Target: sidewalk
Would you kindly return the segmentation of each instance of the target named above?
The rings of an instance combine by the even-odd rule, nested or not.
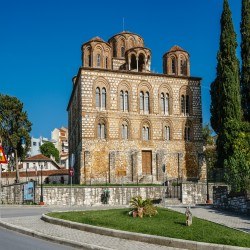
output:
[[[191,206],[191,211],[193,215],[194,216],[199,218],[204,219],[232,228],[249,233],[250,235],[250,216],[243,215],[235,212],[232,212],[215,209],[211,206]],[[166,208],[183,213],[185,213],[186,207],[184,206],[166,206]]]
[[[128,240],[115,237],[107,236],[102,235],[65,227],[64,226],[48,223],[41,220],[41,215],[37,216],[30,216],[10,218],[2,218],[0,221],[0,225],[13,230],[33,236],[63,244],[84,249],[105,250],[111,249],[124,250],[166,250],[173,250],[188,249],[186,248],[178,248],[178,245],[173,241],[170,246],[165,246],[147,243],[136,240]],[[209,220],[218,223],[235,228],[239,230],[243,230],[250,233],[250,218],[238,215],[225,213],[225,212],[215,210],[210,207],[203,206],[205,207],[191,207],[191,210],[194,216]],[[197,243],[197,249],[244,249],[242,248],[212,244],[202,243]],[[181,212],[185,212],[185,206],[170,206],[167,208]],[[83,209],[98,209],[98,207],[84,207]],[[153,243],[157,242],[158,238],[153,236],[151,237],[157,239],[152,241]],[[130,233],[131,237],[136,238],[136,235]],[[141,235],[142,238],[148,236]]]

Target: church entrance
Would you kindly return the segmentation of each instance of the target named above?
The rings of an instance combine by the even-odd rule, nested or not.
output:
[[[142,175],[151,175],[152,173],[152,151],[142,151]]]

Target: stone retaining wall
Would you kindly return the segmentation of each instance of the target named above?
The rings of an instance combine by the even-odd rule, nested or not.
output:
[[[214,201],[213,203],[215,207],[220,208],[225,210],[229,210],[236,211],[240,213],[249,214],[250,216],[250,197],[247,197],[247,195],[234,195],[236,196],[229,195],[229,190],[227,186],[216,186],[218,187],[214,187],[213,192]]]

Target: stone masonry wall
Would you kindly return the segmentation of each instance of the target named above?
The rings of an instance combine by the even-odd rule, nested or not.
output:
[[[98,70],[82,68],[79,72],[77,86],[80,94],[78,101],[73,102],[74,98],[69,109],[69,122],[70,132],[75,133],[78,129],[77,136],[72,134],[72,141],[70,138],[70,154],[74,153],[76,157],[75,171],[76,175],[74,178],[76,183],[119,183],[123,181],[127,183],[136,183],[137,181],[159,183],[162,179],[161,165],[165,164],[167,168],[166,175],[170,178],[195,179],[205,179],[204,172],[205,165],[198,163],[197,152],[202,152],[202,135],[200,79],[193,78],[173,77],[157,74],[143,74],[121,71]],[[189,116],[182,115],[180,109],[180,92],[187,88],[192,95]],[[104,87],[107,91],[107,108],[103,111],[95,107],[95,91],[97,86]],[[150,95],[150,114],[142,114],[139,109],[139,96],[140,90],[149,91]],[[142,150],[152,151],[152,172],[146,176],[142,171]],[[129,93],[129,112],[121,112],[119,105],[119,91],[122,86],[126,87]],[[162,90],[170,92],[170,114],[162,114],[160,106],[160,95]],[[97,139],[97,125],[99,120],[105,121],[106,133],[106,139]],[[129,134],[128,140],[121,140],[121,124],[124,120],[128,122]],[[150,125],[150,140],[146,141],[142,140],[141,130],[144,123]],[[191,142],[184,142],[184,128],[187,121],[191,126]],[[164,141],[163,136],[164,124],[169,124],[171,132],[171,141]],[[81,117],[77,117],[74,113],[79,114],[79,104],[82,110]],[[181,151],[180,161],[178,166],[177,155]]]

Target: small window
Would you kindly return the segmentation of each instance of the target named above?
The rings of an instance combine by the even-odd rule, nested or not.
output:
[[[150,136],[149,128],[146,124],[144,127],[143,125],[142,132],[142,139],[146,141],[149,140]]]
[[[164,129],[164,140],[165,140],[169,141],[170,139],[170,127],[169,126],[165,126]]]
[[[26,169],[29,169],[29,163],[26,163]]]
[[[164,95],[165,94],[161,93],[161,110],[164,115],[165,112],[165,102]]]
[[[98,129],[97,134],[97,135],[99,139],[105,139],[106,137],[105,128],[105,124],[103,123],[99,123],[97,127],[97,131]]]
[[[128,138],[128,125],[126,124],[122,124],[122,138],[123,140],[127,140]]]
[[[38,144],[35,142],[33,142],[33,146],[36,146]]]
[[[181,97],[181,113],[184,114],[185,114],[185,99],[183,94]]]
[[[128,91],[125,91],[124,100],[124,111],[128,111],[129,106],[128,105]]]

